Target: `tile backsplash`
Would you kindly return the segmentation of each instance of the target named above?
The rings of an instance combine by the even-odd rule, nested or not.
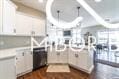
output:
[[[0,50],[3,49],[13,48],[20,47],[30,46],[31,42],[30,44],[31,41],[31,37],[29,36],[0,36]],[[38,36],[40,37],[34,37],[38,42],[43,41],[41,40],[45,37],[40,36],[42,37]]]

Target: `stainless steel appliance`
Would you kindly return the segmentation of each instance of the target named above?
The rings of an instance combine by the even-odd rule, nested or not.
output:
[[[45,47],[41,48],[34,48],[33,51],[33,70],[35,70],[39,68],[47,65],[47,51],[45,51]]]

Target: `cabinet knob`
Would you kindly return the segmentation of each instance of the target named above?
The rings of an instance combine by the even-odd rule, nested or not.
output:
[[[57,55],[60,55],[60,52],[57,52]]]
[[[30,51],[31,55],[33,54],[32,50],[31,53]]]
[[[75,57],[78,58],[78,54],[75,54]]]

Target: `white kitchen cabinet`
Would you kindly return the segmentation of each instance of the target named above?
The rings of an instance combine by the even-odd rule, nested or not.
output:
[[[15,57],[10,57],[8,58],[0,59],[0,79],[16,79],[15,65]]]
[[[87,70],[88,70],[88,57],[89,59],[88,53],[87,55],[88,50],[84,50],[78,53],[78,59],[77,66],[82,69]]]
[[[25,60],[24,54],[23,50],[22,52],[17,52],[16,61],[16,72],[18,75],[24,72],[25,72],[25,65],[26,67],[25,63],[26,64],[24,60]]]
[[[15,27],[17,36],[18,35],[31,35],[32,27],[33,23],[32,25],[33,22],[31,17],[25,15],[25,14],[18,12],[17,11],[16,18],[16,26]]]
[[[26,51],[25,54],[25,59],[26,67],[25,65],[26,69],[24,70],[28,71],[33,69],[33,55],[31,51]]]
[[[20,76],[27,73],[32,71],[33,67],[33,57],[32,52],[31,52],[28,50],[22,50],[21,52],[21,50],[17,52],[16,61],[16,72],[18,76]]]
[[[64,51],[59,52],[58,61],[60,63],[65,63],[63,64],[68,63],[68,51],[70,50],[67,49]]]
[[[15,34],[15,27],[14,29],[15,25],[16,12],[16,8],[18,8],[9,0],[3,0],[3,9],[2,7],[3,15],[2,13],[3,18],[2,21],[3,19],[2,23],[3,21],[2,26],[2,34]]]
[[[59,63],[65,64],[68,63],[68,50],[63,51],[61,52],[62,51],[59,52],[55,50],[55,47],[53,47],[51,52],[49,47],[48,52],[48,64]]]
[[[41,18],[42,19],[34,18],[33,19],[33,31],[35,36],[45,36],[46,35],[45,32],[45,20]]]
[[[48,64],[57,63],[58,63],[57,60],[58,62],[57,58],[57,54],[54,47],[53,47],[51,51],[49,47],[48,50],[48,61],[47,59],[48,63]]]
[[[3,7],[3,0],[0,0],[0,35],[2,32],[2,23],[3,15],[2,17],[3,11],[2,12]]]
[[[68,59],[68,63],[72,65],[76,65],[77,64],[78,56],[77,52],[73,51],[70,49],[69,50],[68,54],[69,52],[68,57],[69,55]]]
[[[17,36],[18,35],[31,35],[31,34],[35,36],[45,36],[45,20],[44,19],[36,18],[33,17],[20,12],[17,12],[16,17],[16,26],[15,27]]]
[[[68,58],[69,62],[70,65],[75,67],[79,69],[88,73],[91,73],[92,70],[94,65],[93,64],[93,50],[92,52],[84,49],[85,50],[79,51],[81,52],[76,51],[72,51],[70,48],[69,53],[69,60]]]

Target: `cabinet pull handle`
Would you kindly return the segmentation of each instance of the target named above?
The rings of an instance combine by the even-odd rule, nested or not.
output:
[[[59,51],[58,53],[57,51],[57,55],[60,55]]]
[[[17,60],[18,60],[17,56],[16,59]]]
[[[75,57],[78,58],[78,54],[75,54]]]
[[[31,51],[31,56],[33,54]]]
[[[13,32],[16,33],[16,29],[14,29]]]
[[[31,34],[34,35],[35,35],[35,31],[32,31]]]
[[[24,56],[24,52],[23,51],[22,56]]]

